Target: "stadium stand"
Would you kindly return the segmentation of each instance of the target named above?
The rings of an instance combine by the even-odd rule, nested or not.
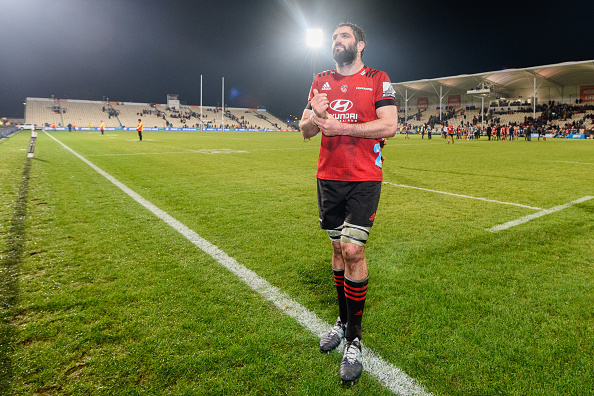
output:
[[[26,105],[25,122],[35,124],[39,126],[53,126],[66,127],[70,124],[77,127],[98,127],[102,120],[107,128],[135,127],[139,118],[143,120],[144,127],[165,128],[196,128],[200,126],[200,106],[182,106],[178,109],[169,107],[164,104],[136,103],[126,102],[109,102],[68,99],[26,98]],[[225,128],[236,129],[255,129],[259,130],[282,129],[288,129],[287,124],[263,109],[226,108],[224,118]],[[221,110],[215,107],[202,106],[202,120],[205,128],[220,128],[222,119]]]
[[[399,108],[400,125],[409,125],[413,130],[425,124],[438,128],[449,122],[454,125],[481,125],[481,106],[485,111],[485,124],[526,125],[541,126],[547,130],[558,129],[580,130],[589,135],[593,127],[594,109],[594,60],[571,62],[518,69],[507,69],[470,75],[463,75],[396,83],[392,84],[396,94],[396,101],[407,109]],[[537,107],[531,106],[534,100]]]

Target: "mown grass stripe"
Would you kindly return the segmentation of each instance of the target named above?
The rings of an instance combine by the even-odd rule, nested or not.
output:
[[[193,244],[206,253],[238,277],[255,291],[270,301],[278,308],[296,320],[305,328],[318,337],[320,337],[331,329],[331,325],[323,321],[312,312],[294,300],[288,295],[255,273],[239,263],[219,248],[206,240],[189,228],[138,194],[51,135],[45,131],[44,132],[50,137],[70,152],[119,188],[140,204],[150,211],[181,234]],[[380,382],[384,386],[399,395],[431,395],[413,379],[400,369],[392,365],[368,348],[363,348],[363,355],[366,371]]]
[[[12,322],[14,317],[14,309],[18,306],[20,294],[19,287],[19,279],[26,240],[26,230],[27,200],[29,189],[29,183],[31,164],[31,158],[27,156],[23,170],[17,198],[9,231],[7,237],[7,245],[4,257],[0,264],[0,390],[0,394],[9,394],[13,372],[13,356],[17,334],[17,329]]]

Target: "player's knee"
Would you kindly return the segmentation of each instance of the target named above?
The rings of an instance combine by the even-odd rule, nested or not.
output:
[[[356,267],[363,259],[364,261],[365,255],[364,246],[362,246],[350,243],[341,243],[341,248],[344,261],[346,266],[352,267]]]

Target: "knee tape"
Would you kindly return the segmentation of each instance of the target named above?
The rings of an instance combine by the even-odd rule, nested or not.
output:
[[[353,225],[348,223],[344,223],[344,225],[340,227],[331,230],[327,230],[327,233],[331,241],[334,242],[352,243],[361,246],[365,246],[366,242],[368,238],[371,227],[364,227]]]
[[[342,230],[340,241],[344,243],[351,243],[355,244],[359,246],[365,246],[368,238],[371,227],[366,227],[358,226],[347,223],[345,223]]]
[[[327,230],[327,233],[329,237],[332,242],[340,242],[341,240],[341,235],[343,227],[344,226],[341,226],[339,227],[331,230]]]

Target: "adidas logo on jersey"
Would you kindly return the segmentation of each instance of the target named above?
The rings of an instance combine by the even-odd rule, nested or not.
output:
[[[331,90],[331,88],[328,82],[325,82],[325,83],[322,88],[322,92],[324,90]]]

